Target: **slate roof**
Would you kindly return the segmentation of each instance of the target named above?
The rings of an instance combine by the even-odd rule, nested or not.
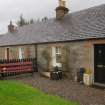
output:
[[[59,21],[53,18],[54,19],[50,19],[45,22],[38,22],[30,25],[24,26],[18,29],[18,32],[13,33],[9,33],[0,36],[0,46],[16,45],[25,44],[38,43],[55,42],[70,41],[79,40],[83,40],[97,38],[105,38],[105,5],[101,5],[99,6],[93,7],[88,9],[73,13],[71,13],[65,16],[63,20]]]

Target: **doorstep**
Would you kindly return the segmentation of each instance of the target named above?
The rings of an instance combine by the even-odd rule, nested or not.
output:
[[[93,87],[100,89],[104,89],[105,91],[105,84],[95,82],[93,85]]]

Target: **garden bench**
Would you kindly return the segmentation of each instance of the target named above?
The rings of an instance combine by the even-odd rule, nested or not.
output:
[[[24,73],[33,73],[33,65],[31,61],[26,61],[28,62],[22,62],[8,63],[0,64],[0,72],[2,76],[5,75],[10,75],[10,74],[14,75]]]

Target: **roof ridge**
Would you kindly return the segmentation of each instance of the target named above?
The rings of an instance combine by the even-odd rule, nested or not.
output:
[[[99,8],[103,6],[105,6],[105,4],[101,4],[99,5],[93,6],[85,9],[73,12],[70,13],[69,11],[68,15],[78,13],[86,11],[95,10],[93,9]]]

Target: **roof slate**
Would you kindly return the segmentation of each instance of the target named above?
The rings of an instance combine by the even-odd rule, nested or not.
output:
[[[69,41],[89,39],[98,38],[105,38],[105,5],[101,5],[99,6],[93,7],[88,9],[73,13],[71,13],[65,16],[64,19],[59,21],[53,18],[54,19],[50,19],[45,22],[39,22],[29,25],[24,26],[18,29],[18,31],[14,33],[9,33],[0,36],[0,46],[18,45],[23,44],[40,43],[52,42],[63,41]]]

